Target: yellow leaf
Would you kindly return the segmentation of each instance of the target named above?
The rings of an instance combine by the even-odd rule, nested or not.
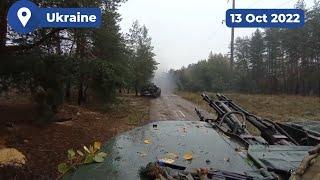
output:
[[[100,150],[101,148],[102,143],[97,141],[98,142],[94,142],[94,149],[96,149]]]
[[[79,150],[77,150],[77,152],[80,156],[84,156],[84,154]]]
[[[144,142],[146,144],[151,144],[151,140],[149,139],[145,139]]]
[[[92,145],[89,146],[89,150],[91,153],[95,153],[96,152],[96,148],[95,150]]]
[[[147,156],[147,154],[145,153],[141,153],[140,156],[143,157]]]
[[[185,160],[192,160],[193,157],[192,152],[186,152],[183,157]]]
[[[165,158],[170,159],[178,159],[179,157],[177,154],[173,153],[167,153],[165,156]]]
[[[85,146],[83,146],[84,150],[88,153],[90,153],[89,149]]]

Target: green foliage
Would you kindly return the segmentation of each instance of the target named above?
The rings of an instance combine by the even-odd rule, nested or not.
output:
[[[68,159],[70,160],[74,159],[76,154],[75,153],[73,149],[69,149],[68,152]]]
[[[96,61],[92,61],[89,65],[91,71],[90,73],[90,77],[91,77],[89,82],[91,87],[93,91],[103,102],[107,102],[112,99],[115,94],[115,90],[117,86],[119,80],[117,76],[116,75],[114,68],[112,64],[106,61],[100,60],[94,60]]]
[[[64,174],[70,170],[70,167],[66,164],[68,163],[62,163],[58,165],[58,171],[63,174]]]
[[[107,154],[103,152],[100,152],[96,154],[93,158],[94,161],[100,163],[104,161],[104,159],[107,155]]]
[[[62,56],[54,56],[50,55],[42,56],[37,55],[37,51],[33,51],[23,56],[2,55],[3,59],[1,63],[0,74],[0,91],[8,91],[13,88],[22,92],[30,92],[33,96],[35,101],[38,105],[38,120],[41,122],[48,122],[53,116],[55,112],[57,112],[58,108],[63,102],[64,98],[63,89],[65,79],[69,76],[69,59]]]
[[[146,84],[148,84],[153,76],[154,76],[154,72],[157,68],[158,63],[154,59],[155,54],[153,52],[154,47],[151,44],[151,39],[148,34],[148,29],[144,26],[139,25],[138,21],[133,23],[132,27],[127,35],[129,58],[130,67],[129,71],[132,78],[130,82],[128,82],[135,90],[136,92]]]
[[[304,27],[299,29],[273,29],[257,30],[249,37],[237,38],[235,42],[235,66],[231,69],[226,57],[220,57],[211,53],[208,59],[173,72],[179,89],[190,91],[237,91],[255,93],[282,93],[308,95],[320,95],[320,26],[320,9],[319,2],[315,2],[315,6],[306,11],[306,22]],[[305,9],[304,1],[298,1],[297,7]]]
[[[101,7],[102,11],[102,24],[100,28],[94,29],[40,29],[27,35],[20,35],[14,32],[8,27],[7,23],[1,23],[0,28],[0,37],[1,41],[0,52],[0,93],[4,91],[18,90],[24,93],[30,93],[37,104],[38,116],[37,120],[42,123],[51,122],[59,107],[66,99],[70,99],[72,92],[77,94],[78,105],[85,103],[89,100],[89,95],[98,97],[102,103],[107,104],[113,101],[116,94],[116,89],[125,87],[129,89],[140,87],[151,79],[155,70],[157,64],[154,59],[153,48],[151,44],[151,39],[148,35],[148,29],[144,26],[140,27],[137,22],[133,31],[129,32],[130,36],[129,40],[121,33],[119,23],[121,19],[120,15],[117,11],[119,6],[127,0],[110,0],[106,1],[100,0],[82,0],[78,1],[74,0],[66,1],[52,0],[46,1],[40,0],[36,0],[35,3],[42,7],[52,6],[59,7]],[[5,1],[0,7],[3,12],[7,11],[9,6],[12,2]],[[0,18],[5,19],[1,13]]]
[[[200,61],[196,64],[189,65],[187,68],[183,68],[174,72],[174,76],[177,82],[178,89],[181,90],[197,91],[201,90],[208,91],[210,90],[215,91],[222,91],[227,90],[230,86],[231,75],[230,66],[229,62],[227,57],[220,54],[216,55],[210,54],[208,60]]]
[[[73,149],[69,149],[67,153],[68,157],[68,158],[67,162],[60,163],[58,166],[58,170],[62,175],[68,172],[69,170],[74,169],[81,165],[85,164],[96,163],[102,163],[105,159],[107,156],[108,155],[104,152],[102,152],[100,151],[101,147],[101,142],[95,142],[93,145],[89,146],[89,148],[85,146],[83,147],[84,151],[84,154],[82,151],[78,150],[74,151]]]

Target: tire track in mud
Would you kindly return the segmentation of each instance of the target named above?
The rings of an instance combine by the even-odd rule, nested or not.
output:
[[[199,120],[199,118],[196,113],[194,109],[196,108],[200,110],[203,114],[203,115],[208,118],[213,116],[211,115],[198,106],[182,98],[181,97],[171,93],[167,93],[169,94],[164,94],[160,97],[156,99],[152,99],[151,101],[150,116],[150,120],[153,121],[165,121],[174,120],[195,121]]]

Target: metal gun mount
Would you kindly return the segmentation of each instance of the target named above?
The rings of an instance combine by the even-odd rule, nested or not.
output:
[[[209,122],[212,126],[230,137],[239,141],[247,148],[251,145],[257,144],[268,145],[309,145],[314,146],[320,143],[320,133],[303,129],[303,130],[298,128],[294,125],[277,123],[267,119],[262,118],[250,113],[239,106],[230,99],[225,96],[221,94],[217,94],[216,96],[218,100],[213,100],[207,94],[202,94],[203,101],[206,101],[211,108],[214,109],[217,115],[217,119],[206,119],[197,108],[195,110],[201,121]],[[254,126],[254,127],[260,131],[260,136],[255,136],[250,133],[247,128],[246,125],[247,122]],[[241,119],[238,119],[240,115]]]

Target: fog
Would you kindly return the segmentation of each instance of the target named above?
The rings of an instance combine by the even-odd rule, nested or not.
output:
[[[203,0],[199,1],[189,0],[129,0],[120,7],[119,12],[122,18],[121,25],[122,32],[127,32],[134,20],[138,20],[141,24],[145,24],[149,30],[149,34],[152,38],[152,43],[155,48],[156,60],[160,63],[158,67],[160,72],[165,71],[172,68],[177,69],[208,57],[209,52],[226,54],[229,53],[230,39],[230,29],[223,22],[226,10],[231,7],[231,0]],[[293,8],[297,0],[236,0],[236,8]],[[237,28],[235,32],[235,36],[250,36],[256,28]],[[313,0],[305,0],[307,7],[313,6]]]
[[[167,72],[166,72],[157,71],[153,80],[154,83],[161,88],[162,94],[172,94],[175,89],[175,83],[172,76]]]

